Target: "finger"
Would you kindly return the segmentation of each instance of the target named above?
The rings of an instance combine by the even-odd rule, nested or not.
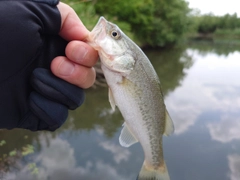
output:
[[[96,74],[95,70],[93,67],[91,68],[79,65],[71,61],[65,57],[63,56],[58,56],[52,61],[51,65],[51,69],[53,73],[54,74],[58,77],[67,81],[82,88],[88,88],[92,86],[95,80]]]
[[[60,2],[57,6],[61,15],[61,21],[62,19],[61,27],[59,35],[65,39],[69,41],[74,40],[85,40],[87,37],[89,32],[78,17],[74,10],[69,6],[65,4]]]
[[[97,51],[90,46],[88,44],[81,41],[72,41],[67,45],[66,50],[66,54],[67,58],[74,62],[78,64],[83,65],[87,67],[91,67],[95,65],[98,59],[98,55]]]

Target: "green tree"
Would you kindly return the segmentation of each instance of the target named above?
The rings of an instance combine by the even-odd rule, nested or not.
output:
[[[126,22],[130,24],[131,30],[135,35],[136,39],[140,40],[142,45],[149,45],[154,47],[159,46],[165,46],[177,42],[180,37],[185,33],[187,29],[188,21],[187,15],[189,11],[188,5],[185,1],[181,0],[170,0],[172,1],[164,0],[130,0],[126,1],[116,0],[106,0],[102,1],[96,1],[95,6],[96,13],[102,15],[114,17],[117,20]]]
[[[218,28],[223,29],[231,29],[240,28],[240,18],[237,17],[237,13],[232,14],[234,15],[227,14],[221,17],[219,17],[219,24]]]
[[[232,34],[238,35],[239,34],[240,24],[240,18],[238,18],[237,13],[232,14],[234,15],[227,14],[223,16],[216,16],[212,14],[199,15],[199,14],[191,16],[192,21],[193,25],[198,33],[207,34],[209,33],[214,34],[222,35],[227,34],[231,35]]]
[[[154,17],[152,22],[151,23],[150,28],[151,26],[151,31],[146,34],[148,38],[147,37],[148,42],[147,43],[153,46],[163,46],[175,43],[176,42],[186,33],[189,21],[189,19],[187,15],[189,12],[188,4],[185,1],[181,0],[170,0],[172,1],[164,0],[154,0]]]
[[[215,32],[218,27],[219,22],[219,18],[215,16],[212,14],[207,14],[199,17],[198,16],[199,20],[198,23],[199,21],[198,30],[197,28],[198,33],[205,33],[203,34],[211,33]]]
[[[153,19],[154,5],[152,0],[130,0],[126,1],[116,0],[103,0],[105,1],[98,0],[94,5],[97,14],[105,16],[108,20],[112,21],[120,26],[120,27],[125,33],[126,29],[126,28],[120,24],[118,23],[120,22],[124,22],[128,24],[130,28],[126,30],[132,31],[135,35],[135,40],[140,40],[142,36],[143,37],[144,37],[151,27],[149,26],[150,22],[152,22]]]

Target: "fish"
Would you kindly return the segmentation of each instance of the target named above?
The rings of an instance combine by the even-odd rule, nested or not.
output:
[[[88,44],[98,51],[101,63],[101,68],[105,77],[109,89],[108,93],[110,105],[114,111],[117,105],[124,119],[124,122],[119,139],[120,146],[129,147],[139,141],[144,151],[144,161],[141,170],[137,177],[137,180],[170,180],[170,178],[166,164],[163,157],[162,138],[163,135],[170,136],[174,131],[174,126],[172,121],[166,108],[159,78],[150,61],[138,45],[136,44],[115,24],[106,20],[104,17],[100,17],[97,23],[90,33],[87,39]]]

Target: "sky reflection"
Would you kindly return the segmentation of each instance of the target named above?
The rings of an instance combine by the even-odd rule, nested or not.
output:
[[[36,155],[35,155],[31,161],[35,162],[37,165],[39,173],[36,175],[32,175],[27,165],[22,165],[21,170],[16,173],[8,173],[5,178],[7,179],[30,180],[34,179],[39,180],[63,180],[70,179],[74,180],[81,179],[95,180],[98,179],[111,180],[115,179],[120,180],[128,180],[133,177],[125,177],[121,175],[113,165],[106,162],[101,158],[97,159],[90,159],[81,163],[81,166],[77,161],[80,152],[76,152],[73,146],[66,140],[59,137],[51,138],[50,142],[46,141],[48,135],[43,135],[40,137],[41,151]],[[113,155],[115,161],[118,165],[122,161],[128,160],[130,154],[129,150],[123,148],[110,142],[101,140],[99,143],[100,146],[107,151],[110,151]]]
[[[235,116],[227,114],[220,117],[220,121],[218,122],[213,122],[208,124],[207,126],[210,132],[211,138],[214,140],[224,143],[230,142],[233,140],[240,140],[240,113]]]
[[[210,111],[217,111],[221,117],[219,122],[216,118],[214,122],[208,123],[207,126],[210,132],[212,139],[223,142],[240,137],[239,124],[239,114],[237,113],[240,109],[240,81],[236,80],[240,77],[240,53],[236,52],[229,54],[227,57],[223,56],[219,56],[213,53],[210,53],[202,55],[196,50],[187,49],[187,53],[190,54],[195,62],[190,69],[185,70],[186,74],[187,74],[180,87],[176,88],[166,99],[166,103],[175,124],[175,134],[178,135],[186,132],[189,128],[195,124],[198,118],[203,112]],[[225,133],[224,135],[220,133]]]
[[[232,154],[228,156],[228,160],[230,171],[230,172],[229,176],[231,180],[239,180],[240,178],[240,155],[238,154]]]

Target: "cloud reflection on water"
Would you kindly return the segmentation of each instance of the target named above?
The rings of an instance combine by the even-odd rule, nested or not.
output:
[[[40,139],[40,143],[42,148],[39,154],[33,157],[33,160],[37,165],[39,173],[36,176],[31,174],[29,169],[27,165],[24,165],[19,172],[15,173],[8,173],[5,178],[7,179],[30,180],[34,179],[37,180],[49,180],[47,179],[56,180],[62,180],[71,179],[75,180],[79,179],[98,180],[98,179],[111,180],[115,179],[122,180],[128,180],[130,177],[126,178],[119,174],[115,168],[110,164],[104,162],[101,159],[97,160],[90,160],[86,162],[84,166],[78,166],[76,160],[76,153],[67,140],[62,139],[58,137],[50,140],[49,145],[45,140],[46,138],[44,134]],[[125,159],[121,156],[129,153],[126,152],[120,152],[118,151],[113,153],[115,157],[117,163]],[[105,142],[101,142],[103,147],[111,147],[107,150],[117,148],[113,145],[112,145]]]
[[[213,140],[219,141],[223,143],[225,143],[229,142],[233,140],[240,140],[240,113],[237,119],[235,116],[231,116],[224,114],[226,115],[222,115],[221,118],[220,122],[213,122],[208,124],[207,126],[210,132],[210,134]]]
[[[111,152],[113,154],[113,158],[116,163],[118,164],[122,161],[126,161],[128,160],[130,155],[131,155],[130,151],[126,148],[121,147],[119,144],[117,145],[113,143],[112,143],[109,141],[104,141],[99,144],[103,149],[105,149],[107,151]]]
[[[221,115],[220,121],[217,119],[212,119],[213,122],[209,122],[207,126],[210,132],[212,139],[224,142],[234,139],[240,139],[240,125],[239,123],[240,119],[235,116],[232,116],[232,113],[240,111],[240,83],[239,79],[240,75],[240,52],[236,52],[230,53],[227,57],[219,56],[214,53],[209,53],[202,55],[196,50],[188,49],[187,53],[192,55],[195,62],[193,66],[189,69],[185,70],[187,74],[180,87],[176,88],[166,99],[166,104],[174,122],[175,126],[175,134],[179,135],[185,132],[199,120],[200,115],[206,112],[217,112]]]
[[[240,176],[240,155],[238,154],[232,154],[227,157],[228,158],[228,162],[230,170],[230,174],[229,176],[231,180],[239,180]]]
[[[230,86],[218,87],[212,88],[212,93],[213,95],[211,100],[215,102],[215,106],[214,110],[218,110],[220,115],[220,118],[214,121],[207,124],[207,129],[208,127],[212,139],[223,143],[229,142],[235,139],[236,139],[240,140],[240,108],[240,86],[232,86],[228,85]]]

